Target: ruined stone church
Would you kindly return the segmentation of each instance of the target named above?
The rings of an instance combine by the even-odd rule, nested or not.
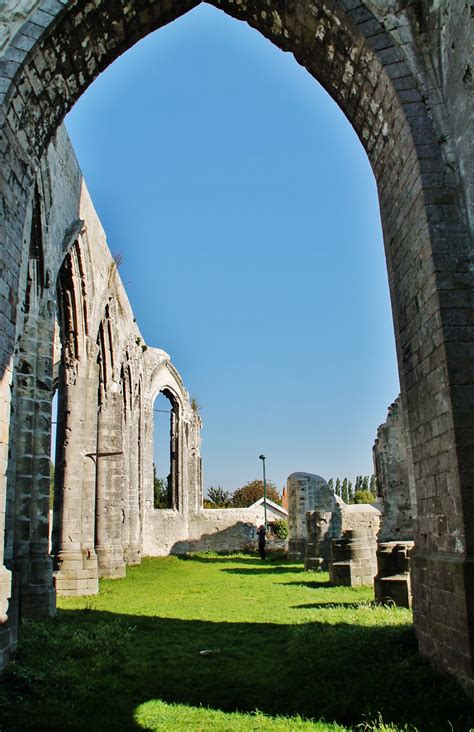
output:
[[[126,565],[158,550],[152,542],[192,541],[187,517],[193,512],[204,521],[199,537],[207,531],[201,507],[200,420],[168,355],[143,341],[61,122],[68,111],[95,77],[138,40],[196,6],[196,0],[6,0],[0,11],[0,150],[1,158],[0,360],[0,666],[5,665],[16,641],[19,617],[46,617],[55,611],[55,587],[62,592],[95,592],[98,576],[121,576]],[[473,8],[463,0],[293,0],[215,0],[215,6],[257,29],[274,44],[291,53],[331,94],[355,129],[369,157],[378,186],[403,401],[405,407],[416,504],[415,547],[411,555],[414,621],[420,652],[472,690],[474,677],[474,408],[472,220],[473,172]],[[170,508],[158,518],[152,514],[151,413],[154,396],[161,391],[170,399],[171,430]],[[51,551],[49,545],[49,461],[52,396],[58,390],[58,454]]]

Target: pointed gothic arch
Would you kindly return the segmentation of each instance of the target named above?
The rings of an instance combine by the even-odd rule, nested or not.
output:
[[[231,15],[250,24],[283,50],[289,51],[326,88],[348,117],[366,150],[376,177],[380,200],[402,391],[406,402],[415,469],[418,510],[418,527],[414,567],[415,622],[421,650],[466,679],[474,678],[474,572],[474,513],[472,506],[474,412],[471,381],[472,322],[474,281],[470,268],[469,219],[465,203],[470,184],[462,178],[460,161],[468,148],[458,139],[450,144],[447,155],[442,146],[443,119],[450,120],[450,130],[462,130],[463,113],[458,121],[449,108],[451,70],[447,71],[433,92],[425,82],[427,64],[422,51],[414,42],[420,17],[425,23],[422,29],[436,39],[430,18],[407,15],[408,38],[405,50],[395,23],[381,21],[374,2],[343,0],[328,3],[286,2],[215,0],[215,5]],[[1,378],[10,379],[18,311],[17,286],[21,273],[22,238],[29,197],[41,156],[67,111],[97,75],[136,41],[196,6],[195,0],[179,0],[176,4],[79,0],[65,4],[47,2],[22,18],[13,17],[7,47],[12,53],[5,71],[2,99],[3,178],[6,182],[4,238],[11,255],[9,262],[11,305],[3,311],[2,329],[7,335],[1,361]],[[3,570],[2,611],[9,596],[9,574]],[[454,2],[444,13],[455,17],[470,10]],[[441,620],[434,608],[447,604]],[[459,155],[457,168],[449,159],[450,154]],[[10,397],[2,397],[8,411]]]

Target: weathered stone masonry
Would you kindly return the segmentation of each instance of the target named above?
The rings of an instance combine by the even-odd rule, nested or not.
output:
[[[392,601],[399,605],[410,607],[412,603],[410,561],[410,554],[414,546],[416,514],[416,499],[411,446],[405,413],[400,396],[389,408],[386,422],[379,427],[373,449],[374,467],[377,479],[377,487],[379,495],[383,501],[384,512],[381,530],[378,538],[377,555],[378,572],[374,582],[375,596],[378,601],[385,602]]]
[[[117,270],[64,129],[60,127],[39,170],[25,236],[29,242],[25,271],[24,322],[15,355],[16,376],[12,385],[12,437],[9,460],[5,530],[5,561],[14,578],[5,628],[10,648],[15,648],[18,617],[46,617],[55,613],[55,591],[67,595],[97,593],[99,577],[123,577],[126,565],[140,562],[147,544],[145,524],[152,524],[153,508],[153,402],[157,392],[165,388],[174,393],[176,429],[176,514],[181,515],[187,508],[188,494],[201,501],[200,422],[179,375],[166,352],[146,346],[137,326]],[[55,488],[50,557],[49,546],[49,459],[51,432],[51,402],[54,388],[58,393]]]
[[[14,649],[19,617],[46,617],[55,613],[55,591],[64,595],[96,594],[99,577],[119,578],[125,575],[126,565],[140,562],[143,555],[181,554],[191,549],[244,548],[255,544],[255,513],[248,509],[229,511],[207,511],[202,508],[201,420],[167,352],[146,345],[136,323],[103,230],[95,212],[64,128],[59,128],[38,174],[28,225],[29,246],[24,304],[25,319],[16,355],[17,376],[13,383],[12,439],[8,478],[6,529],[6,560],[13,573],[13,587],[5,629],[10,631],[10,647]],[[171,403],[171,432],[170,437],[172,501],[169,509],[155,510],[153,503],[154,401],[159,392],[166,394]],[[51,402],[54,389],[58,395],[54,504],[51,527],[49,523],[49,457],[51,433]],[[56,246],[45,247],[48,235]]]
[[[473,39],[471,6],[460,0],[393,4],[387,0],[346,0],[283,2],[276,0],[250,0],[245,3],[215,0],[215,5],[256,28],[278,46],[292,53],[327,89],[351,121],[369,156],[378,185],[394,320],[402,393],[406,408],[413,458],[417,507],[416,548],[412,556],[415,624],[420,650],[442,668],[452,671],[468,686],[473,680],[474,616],[474,509],[472,500],[474,440],[473,352],[472,195],[473,187],[472,138],[468,133],[472,118]],[[24,334],[23,296],[27,286],[32,203],[41,158],[66,112],[97,75],[136,41],[195,6],[194,0],[178,0],[174,3],[137,0],[117,4],[106,0],[41,0],[17,6],[6,4],[1,17],[0,116],[2,247],[0,282],[0,396],[2,400],[0,431],[0,525],[7,528],[7,543],[0,541],[0,622],[12,597],[9,518],[5,513],[7,466],[14,487],[18,530],[26,526],[20,517],[44,501],[42,478],[27,488],[28,478],[16,472],[13,451],[9,458],[10,431],[29,431],[27,423],[13,425],[10,386],[17,378],[19,338]],[[22,567],[36,577],[43,560],[44,527],[36,523],[31,528],[31,556]],[[30,466],[41,476],[44,446],[36,443]],[[3,661],[10,644],[8,625],[1,622],[0,639]],[[49,334],[40,329],[26,335],[30,349],[36,337],[47,345]],[[36,384],[37,421],[43,421],[41,384]],[[37,369],[48,368],[48,356],[38,353]],[[26,551],[26,537],[21,534],[17,548]],[[74,210],[66,225],[80,218]],[[43,290],[47,281],[46,271],[40,277]],[[45,587],[43,609],[49,607]]]

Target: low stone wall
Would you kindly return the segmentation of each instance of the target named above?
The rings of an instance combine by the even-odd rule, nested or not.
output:
[[[170,509],[148,509],[146,515],[144,543],[144,547],[143,551],[145,556],[166,556],[170,554],[174,545],[178,542],[187,540],[188,536],[188,517],[181,511]]]
[[[256,527],[262,522],[259,509],[239,508],[241,509],[230,509],[203,509],[187,516],[177,511],[167,510],[155,510],[149,512],[149,524],[147,528],[146,555],[151,556],[165,556],[171,554],[179,555],[197,551],[257,551]],[[267,536],[266,550],[270,553],[276,551],[287,551],[287,541],[283,541]]]

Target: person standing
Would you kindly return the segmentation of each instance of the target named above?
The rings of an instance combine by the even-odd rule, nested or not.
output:
[[[266,540],[266,531],[265,527],[262,523],[257,529],[258,545],[260,557],[264,561],[266,558],[265,546]]]

